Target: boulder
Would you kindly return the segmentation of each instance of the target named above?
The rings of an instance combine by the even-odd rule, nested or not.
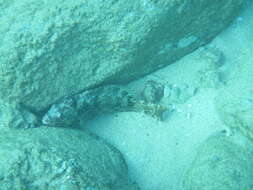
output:
[[[129,182],[126,164],[120,152],[116,149],[99,138],[83,131],[60,128],[50,128],[45,127],[36,129],[20,130],[14,130],[7,128],[0,130],[0,190],[44,190],[48,189],[53,190],[118,190],[139,190],[138,186]]]
[[[19,103],[35,111],[40,111],[46,108],[59,99],[105,83],[117,83],[129,81],[167,65],[207,43],[231,23],[241,9],[244,0],[229,0],[223,1],[215,0],[173,0],[169,1],[161,0],[122,1],[110,0],[105,1],[99,0],[88,1],[78,0],[21,0],[0,0],[0,18],[1,22],[0,33],[0,98],[6,102]]]
[[[183,189],[186,190],[248,190],[252,190],[253,186],[253,162],[252,158],[253,154],[247,149],[231,140],[230,137],[224,136],[213,136],[206,140],[199,148],[195,159],[183,178]]]

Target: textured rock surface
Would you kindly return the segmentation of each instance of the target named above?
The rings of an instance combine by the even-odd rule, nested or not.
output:
[[[187,172],[183,180],[183,184],[184,190],[219,190],[251,190],[253,187],[253,166],[252,153],[251,153],[242,147],[230,141],[229,137],[219,136],[211,137],[200,146],[196,157],[192,165]]]
[[[47,107],[58,99],[66,96],[106,82],[118,82],[126,80],[130,80],[159,68],[174,61],[209,41],[228,25],[237,14],[244,0],[229,0],[225,1],[213,0],[191,0],[187,1],[181,0],[166,1],[162,0],[151,1],[147,0],[131,1],[124,0],[120,1],[112,0],[105,1],[99,0],[88,1],[78,0],[74,1],[68,0],[21,0],[0,0],[0,18],[1,22],[0,33],[0,98],[6,101],[16,101],[32,109],[41,110]]]
[[[137,185],[129,183],[127,173],[127,167],[121,155],[117,150],[100,139],[85,132],[76,130],[55,128],[38,128],[38,129],[15,131],[4,129],[0,131],[0,189],[3,190],[76,190],[138,190]]]

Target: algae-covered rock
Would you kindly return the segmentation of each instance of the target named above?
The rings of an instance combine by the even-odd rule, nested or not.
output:
[[[233,142],[226,136],[213,136],[208,139],[199,147],[196,158],[186,173],[183,179],[183,189],[186,190],[253,190],[253,162],[252,158],[253,154],[247,150],[243,147]]]
[[[107,82],[120,82],[134,79],[171,63],[210,41],[232,21],[240,10],[244,0],[228,0],[224,1],[202,0],[198,1],[194,0],[172,0],[168,1],[162,0],[153,1],[149,0],[132,1],[126,0],[117,1],[113,0],[104,1],[100,0],[85,1],[81,0],[0,0],[0,18],[1,22],[0,33],[0,98],[9,102],[17,102],[36,111],[43,110],[61,98],[65,97]]]
[[[48,128],[44,127],[35,129],[21,130],[16,130],[4,129],[0,130],[0,189],[3,190],[120,190],[138,190],[137,185],[130,183],[127,174],[127,167],[123,158],[119,151],[99,138],[83,131],[60,128]]]

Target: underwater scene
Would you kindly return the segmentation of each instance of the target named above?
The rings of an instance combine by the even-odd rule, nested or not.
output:
[[[248,0],[80,0],[0,0],[0,190],[253,190],[253,2]]]

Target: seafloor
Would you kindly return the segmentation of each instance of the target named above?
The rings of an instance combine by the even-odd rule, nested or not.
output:
[[[238,69],[253,62],[253,4],[251,3],[248,7],[235,21],[231,26],[213,40],[208,46],[200,48],[192,54],[186,56],[181,60],[139,80],[129,84],[129,88],[133,90],[142,89],[146,81],[153,80],[161,83],[165,85],[165,97],[166,95],[166,90],[169,86],[177,90],[174,95],[174,103],[171,108],[172,112],[166,117],[165,121],[160,121],[141,113],[128,112],[105,115],[99,117],[87,123],[88,129],[105,139],[119,149],[125,157],[129,167],[129,172],[130,176],[133,180],[138,182],[142,190],[161,190],[170,189],[179,190],[180,181],[184,172],[189,166],[195,156],[197,147],[208,137],[212,134],[227,128],[220,120],[215,108],[214,99],[221,88],[231,81]],[[210,66],[210,60],[204,56],[210,52],[217,52],[223,54],[220,61],[221,65]],[[245,75],[252,75],[252,71],[248,70],[240,74]],[[194,93],[192,89],[198,89]]]

